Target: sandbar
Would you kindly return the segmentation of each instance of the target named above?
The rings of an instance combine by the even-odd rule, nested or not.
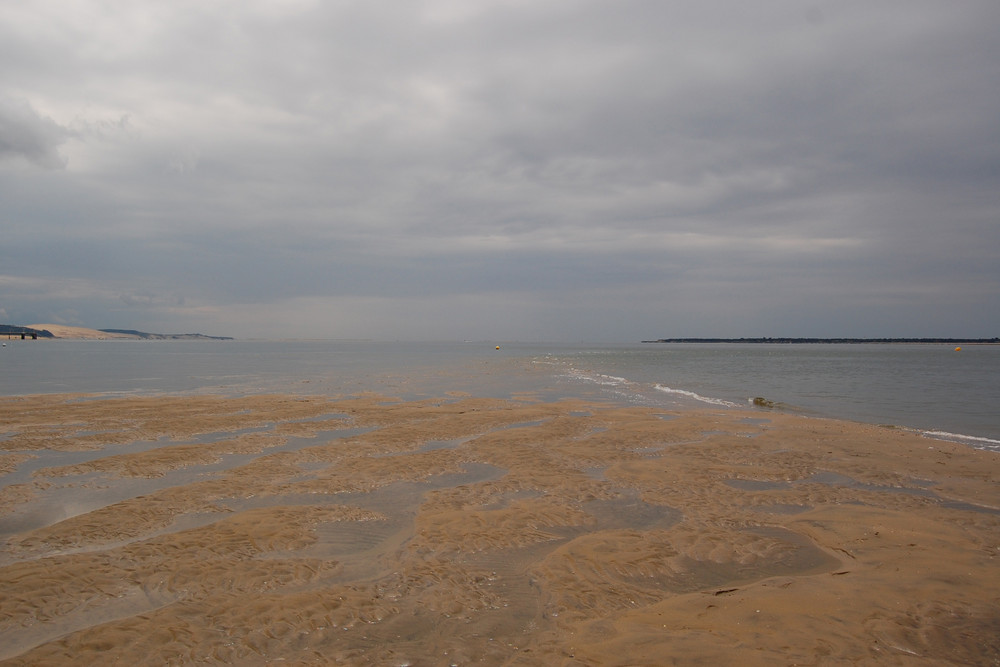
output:
[[[1000,663],[1000,455],[898,429],[757,410],[668,411],[587,401],[499,400],[457,394],[413,402],[379,394],[344,397],[278,395],[121,397],[50,395],[0,398],[0,660],[4,665],[108,664],[605,665],[833,664],[962,665]]]

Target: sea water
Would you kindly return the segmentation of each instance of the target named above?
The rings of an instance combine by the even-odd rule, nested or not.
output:
[[[545,344],[474,342],[260,341],[14,340],[0,350],[0,395],[47,393],[92,393],[116,395],[196,393],[242,394],[268,392],[314,393],[341,396],[371,392],[408,399],[458,394],[498,397],[533,396],[547,400],[576,397],[671,409],[688,407],[747,408],[759,396],[779,410],[915,429],[932,435],[1000,452],[1000,345],[970,345],[957,352],[953,346],[933,344]]]
[[[551,355],[552,364],[586,381],[605,385],[607,392],[632,397],[632,401],[654,405],[663,400],[680,405],[698,404],[725,407],[750,407],[758,397],[780,409],[797,413],[912,428],[934,436],[1000,451],[1000,345],[963,346],[959,352],[947,344],[651,344],[566,351]]]

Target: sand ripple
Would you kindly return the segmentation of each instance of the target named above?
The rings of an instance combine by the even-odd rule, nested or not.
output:
[[[344,399],[287,396],[120,398],[49,396],[0,399],[0,535],[0,659],[6,664],[140,663],[432,665],[839,664],[998,664],[997,560],[1000,556],[1000,455],[878,427],[731,410],[659,414],[651,410],[571,401],[556,404],[451,396],[415,403],[371,395]]]

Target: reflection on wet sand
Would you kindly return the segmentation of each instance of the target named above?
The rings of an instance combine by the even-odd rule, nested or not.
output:
[[[74,395],[0,399],[0,657],[7,664],[151,663],[502,664],[518,665],[870,663],[993,664],[1000,660],[997,561],[1000,556],[998,455],[891,429],[775,414],[764,421],[739,411],[663,412],[576,401],[547,403],[452,396],[415,403],[373,395],[337,400],[313,396],[101,398]]]

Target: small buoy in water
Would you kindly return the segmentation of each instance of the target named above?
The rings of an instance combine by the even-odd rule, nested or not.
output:
[[[496,350],[500,350],[500,346],[498,344],[496,347]]]
[[[961,351],[961,347],[960,346],[955,348],[955,351]]]

